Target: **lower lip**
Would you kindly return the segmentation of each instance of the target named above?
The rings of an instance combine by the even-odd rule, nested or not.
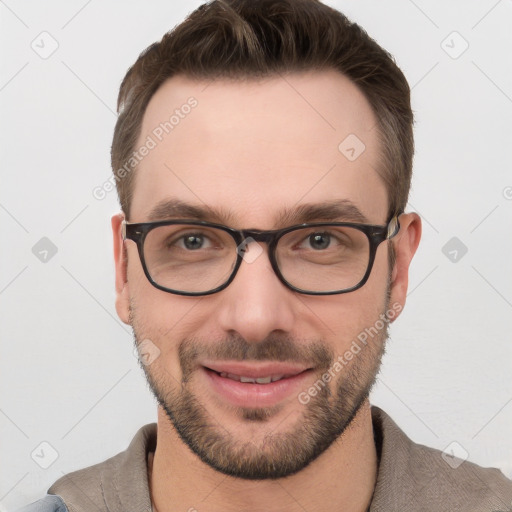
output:
[[[291,395],[298,395],[304,388],[306,379],[309,377],[311,370],[307,370],[297,375],[266,384],[248,383],[244,383],[225,377],[221,377],[218,373],[203,367],[203,372],[208,379],[213,390],[232,404],[237,406],[249,408],[268,407],[276,405]]]

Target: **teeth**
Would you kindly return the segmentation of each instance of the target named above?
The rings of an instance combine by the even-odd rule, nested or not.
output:
[[[221,377],[227,378],[244,383],[249,383],[268,384],[282,379],[286,375],[277,375],[262,377],[255,378],[237,375],[225,372],[220,372]]]

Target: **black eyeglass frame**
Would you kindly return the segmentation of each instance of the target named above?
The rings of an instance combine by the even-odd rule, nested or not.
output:
[[[243,260],[244,249],[239,249],[242,243],[250,238],[258,242],[266,243],[268,247],[267,252],[272,267],[279,280],[288,288],[299,293],[309,295],[332,295],[352,292],[362,287],[367,282],[374,264],[377,248],[382,242],[392,239],[400,230],[399,217],[402,213],[398,213],[391,218],[386,226],[341,222],[320,222],[299,224],[276,230],[262,230],[248,229],[238,230],[224,225],[202,221],[181,219],[139,223],[122,222],[122,235],[123,241],[129,239],[136,243],[143,270],[150,283],[156,288],[169,293],[185,296],[205,296],[220,292],[229,286],[234,279]],[[217,228],[231,235],[237,246],[237,259],[230,276],[223,284],[211,290],[204,292],[186,292],[165,287],[154,281],[147,268],[144,253],[144,241],[149,232],[158,227],[169,225],[188,225]],[[279,268],[275,254],[278,242],[286,234],[299,229],[321,227],[327,226],[342,227],[348,227],[357,229],[366,235],[370,244],[369,258],[366,272],[358,284],[348,289],[320,292],[303,290],[292,285],[283,276]]]

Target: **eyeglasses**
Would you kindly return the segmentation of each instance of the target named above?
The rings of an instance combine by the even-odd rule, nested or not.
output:
[[[214,294],[226,288],[233,280],[243,260],[249,263],[263,250],[255,242],[268,243],[268,256],[272,267],[279,280],[290,289],[303,294],[314,295],[327,295],[351,292],[363,286],[369,278],[378,246],[384,241],[392,238],[401,230],[397,214],[384,226],[338,222],[302,224],[277,230],[265,231],[249,229],[238,230],[222,225],[201,221],[175,220],[141,223],[123,222],[122,229],[123,240],[130,239],[136,243],[144,272],[151,284],[161,290],[178,295],[195,296]]]

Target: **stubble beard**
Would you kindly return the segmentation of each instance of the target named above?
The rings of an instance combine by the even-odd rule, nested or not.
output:
[[[150,365],[140,364],[156,400],[166,413],[172,425],[182,440],[202,461],[221,473],[239,478],[251,480],[277,479],[292,475],[305,468],[333,444],[350,426],[354,418],[369,396],[378,374],[388,335],[388,324],[363,346],[359,352],[336,374],[337,381],[335,385],[316,386],[317,394],[311,397],[307,404],[300,404],[301,411],[291,428],[285,432],[272,432],[265,424],[279,410],[279,406],[268,408],[236,408],[237,416],[252,427],[259,422],[265,434],[258,443],[251,439],[241,440],[223,424],[222,413],[216,418],[194,393],[192,387],[198,356],[236,360],[264,360],[304,362],[315,367],[315,382],[322,382],[322,376],[332,368],[339,355],[328,351],[325,344],[317,341],[304,344],[285,336],[272,336],[257,344],[249,343],[239,336],[231,336],[214,345],[197,339],[187,338],[180,341],[178,350],[182,377],[180,383],[165,369],[158,365],[158,360]],[[136,309],[133,303],[130,311],[136,344],[149,337],[143,332],[137,319]]]

